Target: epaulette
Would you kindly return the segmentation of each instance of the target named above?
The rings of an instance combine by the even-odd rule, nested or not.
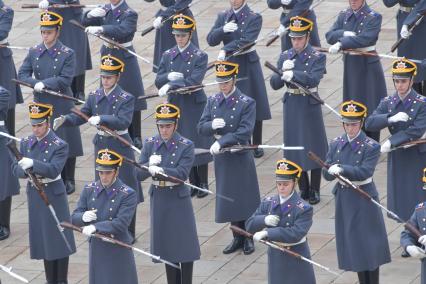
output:
[[[425,207],[425,203],[424,202],[419,204],[415,207],[415,210],[421,209]]]
[[[193,142],[192,141],[182,137],[179,139],[179,142],[185,145],[191,145]]]
[[[421,95],[417,94],[415,98],[415,100],[422,102],[426,102],[426,97],[425,97]]]
[[[146,138],[145,141],[147,143],[153,143],[155,140],[155,136],[151,136],[153,137]]]
[[[312,53],[310,54],[318,57],[320,57],[321,54],[322,53],[317,50],[313,49]]]
[[[367,14],[373,16],[374,17],[380,15],[378,13],[373,10],[369,10],[371,11]]]
[[[163,53],[166,54],[170,54],[171,53],[173,48],[171,48],[167,50]]]
[[[372,139],[368,137],[366,137],[365,141],[364,141],[366,145],[367,145],[374,148],[374,147],[378,147],[381,145],[378,142],[373,139]]]
[[[218,93],[214,95],[209,97],[208,99],[211,100],[215,100],[220,99],[221,94],[219,93]]]
[[[37,49],[39,45],[35,45],[31,47],[30,46],[30,51],[33,50],[37,50]]]
[[[348,12],[349,8],[347,8],[345,9],[340,11],[340,13],[344,13]]]
[[[129,195],[130,189],[129,188],[125,186],[121,186],[119,189],[120,192],[122,192],[127,195],[128,193]]]
[[[131,8],[129,7],[123,12],[128,14],[133,13],[137,13]]]
[[[92,91],[89,93],[89,97],[91,95],[96,95],[101,94],[98,92],[102,89],[100,88],[96,89],[98,90]]]
[[[61,52],[62,51],[66,53],[69,53],[73,50],[65,46],[62,46],[61,48]]]
[[[299,200],[296,204],[297,207],[303,210],[305,210],[309,208],[310,207],[307,203],[302,200]]]
[[[58,146],[62,145],[63,143],[64,145],[64,141],[61,139],[57,137],[55,138],[51,141],[51,142],[57,145]]]
[[[30,140],[31,136],[32,135],[28,136],[27,136],[21,139],[22,142],[26,142]]]
[[[124,99],[128,99],[130,95],[126,92],[122,91],[124,92],[120,93],[118,97]]]
[[[338,142],[342,140],[344,138],[341,136],[339,136],[335,138],[331,141],[334,142]]]
[[[198,49],[194,54],[198,55],[196,56],[201,56],[205,54],[206,53]]]
[[[250,102],[249,101],[249,98],[248,97],[244,95],[240,95],[239,98],[240,100],[246,103]]]
[[[86,183],[85,188],[90,189],[96,188],[97,184],[97,182],[92,182],[87,184]]]

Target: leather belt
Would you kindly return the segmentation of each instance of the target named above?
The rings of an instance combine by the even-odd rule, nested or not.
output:
[[[132,46],[132,41],[128,42],[122,43],[120,43],[120,45],[127,48]],[[104,42],[104,46],[108,47],[109,48],[117,48],[114,45]]]
[[[287,88],[286,92],[291,93],[289,94],[302,95],[309,95],[307,94],[302,90],[297,88]],[[318,88],[316,86],[315,88],[310,88],[309,91],[313,92],[311,93],[318,92]]]
[[[2,40],[1,39],[0,44],[4,45],[8,43],[8,39],[6,38]]]
[[[288,247],[295,246],[303,243],[307,241],[307,239],[305,235],[300,241],[293,243],[282,243],[284,242],[273,241],[273,243],[281,246]]]
[[[357,51],[366,52],[375,51],[376,49],[375,45],[371,46],[370,46],[359,48],[353,49]]]
[[[171,181],[157,180],[152,180],[152,185],[160,187],[170,187],[179,185],[179,183],[169,182]]]
[[[115,130],[116,134],[121,135],[127,134],[128,132],[127,128],[126,130],[122,130],[116,131]],[[101,130],[98,130],[97,133],[98,135],[105,136],[111,136],[111,135]]]
[[[409,13],[412,11],[413,7],[409,7],[400,5],[399,10],[404,12]]]
[[[51,183],[53,182],[61,179],[61,175],[59,174],[56,178],[52,179],[48,178],[41,178],[40,181],[41,183],[46,184]]]
[[[5,121],[0,121],[0,126],[5,126]]]
[[[374,178],[370,177],[366,179],[361,181],[350,181],[354,184],[358,186],[365,185],[373,182],[373,179]],[[346,183],[343,182],[339,180],[337,181],[342,185],[347,186]]]

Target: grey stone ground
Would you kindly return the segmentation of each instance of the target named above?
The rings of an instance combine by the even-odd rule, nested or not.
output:
[[[230,240],[231,234],[227,225],[214,223],[214,197],[209,197],[202,199],[193,199],[202,254],[201,260],[196,262],[194,272],[194,283],[267,283],[267,261],[266,250],[263,245],[257,245],[255,253],[245,257],[241,252],[223,256],[221,251]],[[324,271],[315,269],[317,283],[357,283],[357,278],[355,273],[341,271],[337,269],[334,232],[334,202],[330,191],[333,184],[323,182],[321,192],[322,202],[315,206],[314,222],[308,237],[314,260],[338,271],[340,275],[336,277]],[[12,232],[10,238],[0,243],[0,264],[12,266],[19,273],[35,283],[44,283],[44,275],[42,262],[29,259],[28,237],[28,221],[25,189],[21,194],[13,199],[12,224]],[[419,283],[420,265],[417,260],[400,258],[399,235],[402,227],[386,218],[386,224],[392,255],[392,262],[381,267],[381,283]],[[31,46],[40,43],[38,23],[38,10],[22,10],[20,6],[31,1],[14,1],[6,0],[6,4],[15,8],[15,21],[9,40],[12,45]],[[210,61],[215,59],[219,49],[208,47],[205,38],[216,17],[218,12],[228,7],[228,1],[201,0],[192,9],[198,22],[198,30],[201,46],[210,56]],[[329,56],[327,62],[327,74],[320,84],[320,94],[326,102],[336,108],[341,101],[342,93],[342,62],[339,56]],[[264,142],[268,144],[282,144],[282,108],[281,101],[282,91],[272,91],[268,81],[271,74],[270,70],[264,70],[273,119],[266,122],[264,128]],[[77,180],[78,192],[70,196],[70,210],[74,209],[82,186],[93,179],[92,160],[93,151],[91,140],[94,134],[94,129],[84,125],[81,129],[85,147],[85,156],[78,158]],[[371,7],[383,15],[382,31],[377,46],[379,52],[387,53],[396,37],[395,9],[387,9],[380,0],[369,1]],[[78,250],[70,259],[69,283],[88,283],[88,244],[81,235],[76,235]],[[257,170],[263,196],[274,192],[274,162],[281,157],[281,152],[268,150],[263,158],[256,160]],[[323,36],[335,19],[338,12],[347,6],[347,0],[326,0],[316,8],[320,33],[323,46],[327,46]],[[163,265],[154,264],[144,256],[136,255],[136,262],[140,283],[166,283]],[[136,247],[149,250],[149,201],[138,206],[137,239]],[[279,11],[267,9],[266,1],[249,0],[250,7],[263,15],[263,26],[261,37],[266,35],[278,26]],[[158,1],[151,3],[143,1],[129,0],[129,4],[139,13],[139,31],[148,26],[159,5]],[[100,40],[90,38],[93,59],[95,68],[87,74],[86,92],[95,89],[98,84],[98,68]],[[141,55],[151,59],[153,54],[154,32],[142,38],[138,32],[134,40],[135,49]],[[386,157],[383,155],[376,170],[375,180],[379,190],[382,202],[386,203]],[[154,107],[160,99],[149,100],[148,110],[142,113],[143,120],[142,125],[143,136],[147,137],[155,132],[152,116]],[[256,46],[261,59],[276,62],[280,50],[278,42],[268,48],[263,40]],[[17,109],[17,136],[24,137],[30,133],[25,105],[19,105]],[[324,109],[326,127],[329,140],[340,134],[342,130],[335,116],[329,110]],[[144,63],[140,63],[147,93],[155,92],[154,77],[150,67]],[[391,60],[382,60],[390,93],[393,89],[389,74]],[[20,66],[27,52],[19,51],[14,52],[16,67]],[[210,189],[215,190],[215,180],[212,165],[210,165]],[[0,277],[4,283],[19,283],[1,272]],[[30,102],[32,98],[29,88],[23,89],[26,103]],[[215,87],[208,87],[207,92],[210,96],[216,91]],[[214,80],[210,72],[205,82]],[[91,0],[82,2],[86,4],[99,3]],[[382,139],[389,135],[382,132]],[[148,184],[144,183],[145,195]]]

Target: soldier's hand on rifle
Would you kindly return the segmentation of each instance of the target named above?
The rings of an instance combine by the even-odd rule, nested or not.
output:
[[[156,29],[160,29],[162,25],[162,17],[156,17],[154,21],[153,22],[152,26]]]
[[[85,235],[89,237],[94,233],[96,232],[96,227],[93,225],[87,225],[89,226],[84,226],[82,232]]]
[[[87,14],[88,19],[89,18],[91,18],[104,17],[106,14],[106,10],[102,8],[98,7],[93,9]]]
[[[336,54],[340,51],[341,47],[342,46],[340,42],[338,42],[333,45],[329,47],[329,53],[332,54]]]
[[[47,0],[43,0],[39,2],[38,7],[41,9],[47,9],[49,6],[49,1]]]
[[[85,30],[86,33],[94,34],[98,34],[103,32],[103,27],[99,26],[88,26],[90,27],[86,27]]]
[[[226,23],[223,27],[223,31],[226,33],[230,33],[236,31],[238,29],[238,25],[233,21]]]
[[[157,174],[164,173],[164,169],[160,167],[153,165],[154,166],[149,166],[148,171],[149,169],[149,171],[152,176],[156,176]]]
[[[398,113],[388,118],[388,122],[390,123],[403,122],[407,122],[409,119],[409,117],[407,113],[403,112],[398,112]]]
[[[284,25],[280,24],[280,25],[276,32],[276,35],[280,37],[284,36],[288,31],[288,29],[286,29]]]
[[[34,86],[34,90],[37,92],[42,92],[42,91],[45,87],[44,83],[42,82],[37,82]]]
[[[408,29],[408,26],[407,25],[403,25],[401,29],[401,30],[400,34],[402,38],[406,39],[410,37],[409,36],[411,35],[411,33]]]
[[[264,220],[265,224],[265,225],[273,227],[276,227],[278,224],[280,220],[280,217],[277,215],[267,215]]]
[[[288,71],[284,71],[282,77],[281,75],[281,79],[287,82],[290,82],[292,79],[294,75],[293,71],[289,70]]]
[[[226,123],[223,118],[216,118],[212,120],[212,129],[214,130],[225,127],[226,125]]]
[[[166,84],[160,88],[158,92],[158,95],[161,97],[166,96],[171,86],[168,84]]]
[[[99,125],[100,121],[100,116],[93,116],[89,118],[88,121],[91,125],[95,126]]]
[[[352,31],[344,31],[343,36],[346,37],[351,37],[356,36],[356,33]]]
[[[171,72],[169,73],[168,73],[167,77],[169,81],[176,81],[184,78],[184,77],[183,73],[177,72]]]
[[[28,157],[23,157],[18,163],[18,164],[24,171],[32,167],[33,167],[33,159],[27,158]]]
[[[97,219],[97,217],[96,210],[88,210],[83,213],[82,218],[83,222],[88,223],[92,221],[98,220]]]
[[[391,144],[390,140],[386,140],[381,146],[380,152],[383,153],[387,153],[391,151]]]
[[[162,159],[161,155],[151,155],[149,159],[149,166],[156,166],[160,164],[162,160]]]
[[[220,153],[220,149],[221,147],[218,141],[215,141],[210,148],[210,152],[212,155],[216,155]]]
[[[329,167],[331,168],[328,169],[328,173],[331,175],[339,174],[343,172],[343,168],[342,168],[337,164],[335,164]]]
[[[58,117],[59,118],[54,119],[53,126],[53,130],[55,131],[65,122],[66,118],[66,117],[62,115]]]
[[[226,56],[226,51],[224,50],[220,50],[217,58],[218,61],[222,61],[225,60]]]
[[[426,257],[425,251],[418,247],[414,245],[409,245],[411,246],[407,246],[406,249],[407,253],[411,255],[410,256],[421,259],[425,257]]]
[[[257,242],[258,242],[263,239],[267,238],[268,234],[268,232],[264,230],[257,232],[253,235],[253,240]]]
[[[293,60],[290,60],[288,59],[284,61],[282,67],[282,71],[287,71],[293,69],[295,65]]]
[[[423,236],[419,237],[418,242],[423,245],[426,245],[426,235],[421,235]]]

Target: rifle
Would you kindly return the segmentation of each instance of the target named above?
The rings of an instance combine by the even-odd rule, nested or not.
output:
[[[313,93],[308,89],[304,87],[300,84],[296,82],[293,80],[287,83],[289,83],[294,85],[306,94],[309,95],[319,103],[323,105],[333,112],[336,115],[340,118],[341,116],[336,110],[322,100],[317,94]],[[282,76],[283,72],[279,69],[274,66],[274,65],[267,61],[265,61],[265,66],[280,76]]]
[[[408,28],[409,33],[413,33],[412,32],[416,26],[417,27],[420,24],[426,14],[426,12],[422,14],[420,14],[418,15],[414,23]],[[392,45],[391,50],[391,52],[394,52],[405,39],[401,37]]]
[[[185,7],[175,11],[172,15],[161,21],[161,25],[162,25],[169,21],[173,19],[174,16],[182,13],[187,9],[188,9],[195,4],[201,0],[197,0],[197,1],[192,2],[188,5]],[[155,30],[155,27],[151,25],[151,26],[145,29],[141,32],[141,35],[142,37],[154,30]]]
[[[218,196],[218,197],[226,200],[232,202],[234,202],[234,200],[228,197],[216,193],[216,194],[209,190],[194,185],[190,183],[173,176],[168,175],[164,173],[159,173],[156,175],[158,175],[169,181],[173,182],[178,183],[184,184],[190,187],[206,193]],[[124,161],[140,169],[145,171],[149,171],[149,167],[140,164],[135,161],[123,156],[123,161]]]
[[[0,44],[0,48],[16,49],[19,50],[30,50],[30,48],[29,47],[13,46],[5,44]]]
[[[104,5],[92,5],[74,4],[51,4],[47,7],[50,8],[58,9],[73,8],[94,8],[101,7]],[[21,8],[25,9],[38,8],[39,8],[38,4],[22,4]]]
[[[28,177],[30,184],[36,189],[44,203],[48,207],[51,214],[55,222],[59,232],[61,235],[69,251],[73,253],[73,251],[64,233],[64,230],[60,223],[55,210],[50,203],[46,194],[44,191],[44,186],[37,178],[33,172],[29,168],[24,172]],[[6,144],[12,154],[16,157],[17,161],[19,161],[24,157],[18,150],[14,141],[10,141],[10,142]]]
[[[284,247],[274,242],[265,240],[260,240],[259,242],[268,246],[269,247],[279,250],[287,254],[318,267],[327,271],[328,272],[337,276],[339,276],[340,275],[336,272],[335,272],[329,268],[303,256],[300,254]],[[233,225],[231,225],[230,228],[232,231],[238,234],[247,238],[253,238],[253,234],[250,233],[240,228]]]
[[[163,259],[158,256],[154,255],[143,250],[130,245],[124,242],[118,240],[106,235],[99,233],[94,233],[90,236],[101,240],[105,242],[111,243],[137,252],[152,258],[153,259],[157,261],[159,261],[176,268],[180,270],[180,266]],[[62,222],[61,225],[66,228],[82,233],[83,229],[68,222]]]
[[[19,275],[12,271],[12,267],[9,267],[9,268],[0,264],[0,269],[8,274],[13,277],[21,281],[21,282],[28,283],[29,283],[29,281],[23,277]]]
[[[43,92],[53,96],[72,101],[84,104],[86,102],[73,97],[67,96],[58,92],[44,88],[42,91]],[[17,84],[18,84],[34,89],[34,87],[30,84],[20,80],[14,79],[10,79]]]
[[[103,131],[109,135],[115,138],[125,145],[129,147],[139,154],[141,154],[141,150],[137,148],[137,147],[133,145],[125,139],[116,133],[117,132],[111,129],[106,126],[100,125],[97,126],[94,126],[99,130]],[[71,111],[86,121],[90,120],[89,119],[89,118],[86,114],[82,112],[78,109],[76,108],[72,108]]]
[[[231,152],[234,150],[247,150],[266,149],[271,149],[290,150],[304,150],[304,146],[286,146],[283,144],[279,145],[235,145],[227,147],[222,148],[220,152]]]
[[[89,33],[89,34],[98,38],[109,44],[114,46],[125,51],[141,60],[142,61],[155,67],[155,68],[159,68],[158,67],[152,63],[147,59],[139,55],[135,52],[126,47],[119,43],[109,38],[102,35],[93,33]],[[77,21],[73,19],[69,21],[70,23],[76,26],[84,31],[86,27]]]
[[[21,142],[21,139],[11,135],[5,132],[0,131],[0,136],[6,137],[7,138],[12,139],[16,141]]]
[[[426,143],[426,138],[422,138],[417,140],[406,142],[396,147],[391,149],[391,151],[398,149],[406,149],[417,145],[421,145]]]

